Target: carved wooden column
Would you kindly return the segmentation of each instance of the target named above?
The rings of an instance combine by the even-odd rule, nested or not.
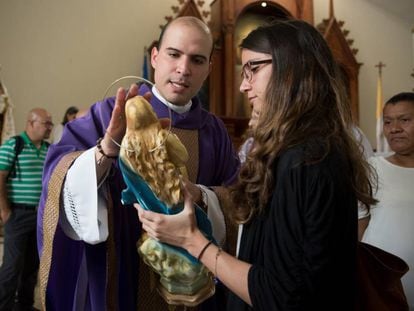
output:
[[[239,117],[248,118],[249,114],[240,115],[240,109],[236,108],[235,93],[238,89],[236,73],[236,67],[237,51],[235,45],[235,33],[238,20],[246,13],[253,12],[257,12],[262,1],[246,0],[214,0],[211,5],[211,21],[210,26],[212,30],[216,48],[215,54],[213,58],[214,62],[210,80],[210,99],[214,99],[210,103],[211,111],[216,113],[225,117]],[[290,16],[308,21],[309,23],[313,23],[313,0],[273,0],[266,1],[268,8],[264,9],[268,12],[269,16]],[[218,80],[222,81],[220,85],[216,84]],[[267,14],[263,12],[259,14]],[[274,14],[276,10],[278,13]]]

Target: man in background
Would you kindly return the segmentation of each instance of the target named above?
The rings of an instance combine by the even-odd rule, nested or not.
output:
[[[35,108],[29,112],[25,129],[19,136],[13,137],[4,143],[0,148],[0,219],[4,227],[4,247],[3,262],[0,268],[0,311],[19,310],[33,310],[34,296],[34,290],[37,280],[37,274],[39,262],[37,253],[36,236],[36,228],[37,208],[41,192],[42,174],[44,162],[49,144],[44,140],[49,138],[53,125],[50,114],[43,108]]]
[[[67,123],[75,119],[79,110],[76,106],[71,106],[65,111],[62,122],[54,126],[53,129],[51,137],[51,142],[53,143],[57,143],[60,139],[62,135],[64,127]]]

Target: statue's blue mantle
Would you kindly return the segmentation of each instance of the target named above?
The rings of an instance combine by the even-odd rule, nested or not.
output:
[[[172,215],[181,212],[183,208],[183,202],[173,207],[169,207],[163,202],[158,199],[145,181],[137,174],[130,169],[127,165],[123,163],[122,159],[120,157],[119,163],[127,188],[122,193],[122,201],[124,205],[128,204],[139,203],[144,209],[159,213]],[[195,204],[195,210],[198,228],[204,233],[207,238],[214,241],[212,234],[212,226],[206,214],[200,207]],[[192,263],[198,263],[197,259],[192,256],[185,250],[181,248],[165,244],[166,247],[171,248],[186,256]]]

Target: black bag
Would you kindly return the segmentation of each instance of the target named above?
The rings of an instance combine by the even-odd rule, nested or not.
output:
[[[401,277],[410,269],[405,261],[398,257],[381,249],[366,243],[359,242],[358,248],[357,265],[358,297],[358,301],[357,310],[366,311],[405,311],[409,310],[408,304],[404,292],[401,281]]]
[[[18,165],[18,156],[22,151],[24,147],[24,140],[22,136],[18,135],[11,137],[15,139],[15,143],[14,152],[15,153],[12,165],[10,170],[7,178],[15,178],[17,173]],[[45,141],[46,146],[49,147],[50,144],[49,143]]]
[[[24,142],[23,138],[19,135],[11,137],[15,139],[15,143],[14,152],[15,153],[12,165],[10,170],[9,171],[8,178],[14,178],[16,177],[17,167],[17,163],[18,155],[20,154],[24,147]]]

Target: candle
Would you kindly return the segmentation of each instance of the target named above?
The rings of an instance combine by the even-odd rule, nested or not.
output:
[[[414,72],[414,28],[413,26],[411,33],[412,31],[412,46],[413,62],[413,74]]]

